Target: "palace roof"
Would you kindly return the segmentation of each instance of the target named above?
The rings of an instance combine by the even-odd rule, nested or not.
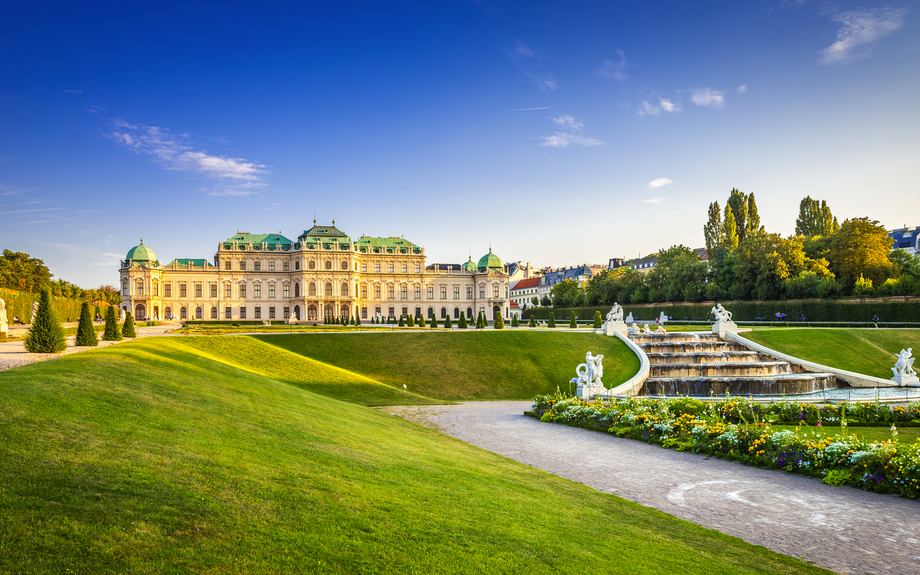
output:
[[[403,238],[391,237],[379,237],[363,236],[355,242],[360,252],[381,253],[408,253],[421,254],[421,248],[415,244]]]
[[[333,219],[332,225],[317,225],[314,219],[314,226],[309,229],[304,231],[297,239],[302,242],[315,241],[326,241],[334,239],[341,243],[351,243],[350,237],[336,227]]]
[[[211,262],[205,259],[176,258],[167,266],[183,266],[206,267],[216,267]]]
[[[288,238],[279,233],[271,234],[255,234],[239,232],[224,242],[224,249],[230,249],[234,243],[247,245],[251,244],[255,247],[261,248],[262,243],[266,244],[269,249],[279,249],[284,248],[289,249],[293,242]]]

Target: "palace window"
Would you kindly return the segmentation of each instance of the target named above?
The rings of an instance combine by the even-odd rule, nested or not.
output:
[[[165,285],[164,283],[164,297],[168,297],[167,298],[171,297],[171,285],[170,283],[166,283]]]
[[[328,281],[325,285],[325,294],[328,298],[333,296],[333,288],[331,283],[329,282]]]
[[[445,286],[440,286],[440,299],[447,299],[447,287]]]
[[[270,260],[268,264],[268,270],[271,271],[275,271],[275,262],[274,260]]]
[[[388,295],[389,299],[394,299],[395,297],[394,293],[396,288],[392,285],[388,285]]]
[[[276,308],[274,306],[270,306],[269,309],[269,319],[275,319],[276,312]]]
[[[403,306],[401,311],[403,316],[408,316],[408,307],[404,306]]]
[[[362,285],[361,288],[361,298],[363,299],[367,299],[367,287],[366,285]]]
[[[361,318],[363,319],[367,319],[367,307],[362,307],[361,310]]]
[[[242,271],[246,271],[246,261],[240,261],[240,270]]]
[[[182,307],[180,311],[180,318],[185,321],[188,317],[188,313],[186,308]]]
[[[287,307],[283,307],[283,319],[287,320],[288,319],[290,318],[290,308],[286,306]]]
[[[453,291],[453,299],[457,300],[460,299],[460,287],[458,286],[454,286]]]
[[[408,272],[408,268],[407,264],[402,264],[402,273],[406,273]]]
[[[367,265],[366,263],[362,263],[361,266],[361,272],[367,272]]]
[[[288,284],[284,284],[282,289],[283,293],[283,298],[287,299],[288,298],[290,297],[290,287]]]
[[[434,290],[433,286],[427,286],[427,299],[433,299],[434,297]]]
[[[294,286],[294,297],[296,298],[300,297],[300,288],[299,283],[295,283]]]
[[[239,287],[239,295],[240,299],[245,299],[246,297],[246,284],[240,284]]]
[[[312,282],[311,282],[309,286],[309,292],[308,292],[310,296],[315,296],[317,295],[317,291],[316,284]],[[297,295],[296,293],[295,296]]]
[[[440,316],[443,320],[444,319],[447,317],[447,309],[443,307],[442,306]]]
[[[199,307],[196,307],[195,315],[195,319],[199,319],[197,320],[203,319],[203,314],[202,309],[199,305]]]
[[[381,270],[381,268],[380,263],[375,263],[375,269],[374,271],[379,273]]]
[[[260,299],[261,297],[261,284],[256,283],[258,284],[254,284],[253,295],[254,299]]]
[[[395,315],[395,308],[391,306],[388,309],[388,316],[390,317],[394,317]]]
[[[224,297],[228,299],[232,298],[232,288],[231,284],[227,283],[226,285],[225,283]]]
[[[466,293],[466,299],[472,299],[473,297],[473,287],[471,286],[467,286]]]
[[[480,286],[480,290],[479,297],[481,298],[485,298],[485,286]]]
[[[408,289],[407,287],[404,283],[401,287],[401,299],[408,299]]]
[[[388,266],[388,271],[391,273],[395,272],[394,271],[394,264],[392,263],[391,262]]]
[[[300,261],[298,260],[299,261],[295,261],[295,270],[300,270]]]
[[[254,319],[261,319],[261,307],[257,306],[254,309]]]
[[[454,311],[454,319],[459,319],[460,310],[459,308],[455,308]]]
[[[348,262],[345,260],[344,259],[341,263],[341,268],[343,271],[347,271],[348,269]]]
[[[420,264],[415,264],[415,273],[421,273],[421,268]]]
[[[316,266],[315,261],[311,260],[308,264],[308,269],[312,270],[315,269]]]
[[[290,267],[289,262],[285,261],[282,264],[282,271],[287,272],[291,271],[290,270]]]
[[[142,279],[137,279],[136,282],[136,294],[141,296],[144,295],[144,284]]]
[[[380,298],[381,300],[381,286],[379,285],[375,285],[374,288],[374,298],[379,300]]]
[[[379,316],[381,313],[381,309],[378,305],[376,308],[375,306],[375,316]]]
[[[247,317],[247,309],[245,306],[241,306],[240,309],[240,313],[239,318],[242,319],[246,319]]]
[[[332,262],[328,260],[325,263],[325,269],[327,270],[331,270],[332,268]]]
[[[253,266],[253,270],[256,271],[261,271],[261,261],[255,261]]]
[[[227,259],[228,260],[224,260],[224,269],[227,270],[231,270],[232,268],[231,260]]]
[[[226,306],[225,309],[225,319],[230,320],[228,319],[232,319],[232,309],[230,306]]]
[[[180,295],[179,293],[180,298],[186,298],[187,296],[187,284],[184,282],[180,282],[179,285],[180,291]]]
[[[415,295],[414,293],[415,299],[421,299],[421,287],[420,285],[416,285],[414,289]]]
[[[349,289],[348,288],[348,284],[346,283],[342,283],[340,292],[341,296],[348,296]]]
[[[427,316],[429,319],[434,317],[434,312],[433,308],[429,307],[427,312]]]
[[[210,318],[214,320],[218,320],[218,309],[214,306],[213,305],[210,311]]]
[[[218,287],[216,283],[211,283],[210,286],[210,297],[213,298],[217,298],[218,291]]]
[[[498,298],[499,296],[499,287],[497,284],[493,284],[493,298]]]
[[[159,281],[157,280],[153,280],[152,285],[153,296],[159,296]]]
[[[268,289],[269,287],[269,293],[268,297],[271,299],[275,299],[275,285],[273,284],[269,284]]]
[[[126,279],[122,280],[122,296],[128,296],[128,281],[129,280]]]
[[[202,287],[201,283],[195,283],[195,298],[199,300],[202,296]]]

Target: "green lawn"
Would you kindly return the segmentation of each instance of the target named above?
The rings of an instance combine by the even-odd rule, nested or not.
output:
[[[216,345],[175,338],[149,338],[0,372],[0,574],[64,573],[344,573],[828,573],[804,563],[472,447],[386,413],[309,392],[310,383],[296,385],[268,376],[242,356],[257,357],[268,351],[255,340]],[[352,396],[349,387],[368,383],[309,361],[297,368],[314,372],[315,380],[338,385],[342,396]],[[223,360],[221,352],[233,352],[232,362]]]
[[[882,441],[894,439],[890,427],[876,427],[848,426],[846,432],[839,426],[804,426],[778,425],[772,424],[771,429],[778,431],[788,430],[797,431],[802,434],[814,434],[819,437],[823,437],[843,435],[855,435],[860,438],[869,441]],[[897,429],[898,433],[897,440],[906,443],[916,442],[920,436],[920,428],[914,427],[902,427]]]
[[[535,395],[555,392],[557,384],[566,392],[578,364],[584,362],[586,352],[604,355],[604,384],[609,388],[627,380],[639,370],[639,360],[620,339],[583,332],[509,331],[398,333],[313,334],[295,335],[258,335],[253,338],[328,364],[333,365],[401,389],[404,384],[412,391],[425,396],[448,400],[532,399]]]
[[[869,329],[777,328],[773,329],[762,329],[742,334],[745,338],[790,355],[837,368],[887,379],[892,377],[891,368],[896,360],[895,355],[903,349],[912,347],[920,353],[920,329]]]

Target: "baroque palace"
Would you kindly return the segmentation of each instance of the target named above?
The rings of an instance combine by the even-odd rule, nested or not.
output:
[[[332,225],[323,226],[315,224],[293,241],[280,234],[239,233],[220,243],[212,262],[204,259],[175,259],[163,267],[151,249],[142,243],[130,249],[120,267],[122,307],[133,312],[136,319],[199,320],[283,320],[291,322],[313,322],[328,318],[396,318],[407,315],[458,319],[463,312],[469,319],[482,310],[490,321],[498,314],[509,316],[509,279],[501,259],[490,251],[475,264],[471,259],[464,264],[425,264],[425,249],[401,238],[363,236],[355,241]]]

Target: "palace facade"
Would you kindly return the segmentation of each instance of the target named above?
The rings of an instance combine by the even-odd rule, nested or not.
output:
[[[475,264],[471,259],[463,264],[426,264],[425,249],[402,238],[363,236],[355,241],[332,225],[315,225],[292,241],[283,235],[239,233],[220,243],[213,260],[178,258],[162,266],[151,249],[142,242],[128,251],[119,269],[123,309],[132,311],[136,319],[197,320],[283,320],[291,322],[316,322],[328,318],[396,318],[407,315],[459,319],[461,313],[471,318],[482,310],[491,321],[498,315],[510,316],[509,279],[501,259],[490,251]]]

